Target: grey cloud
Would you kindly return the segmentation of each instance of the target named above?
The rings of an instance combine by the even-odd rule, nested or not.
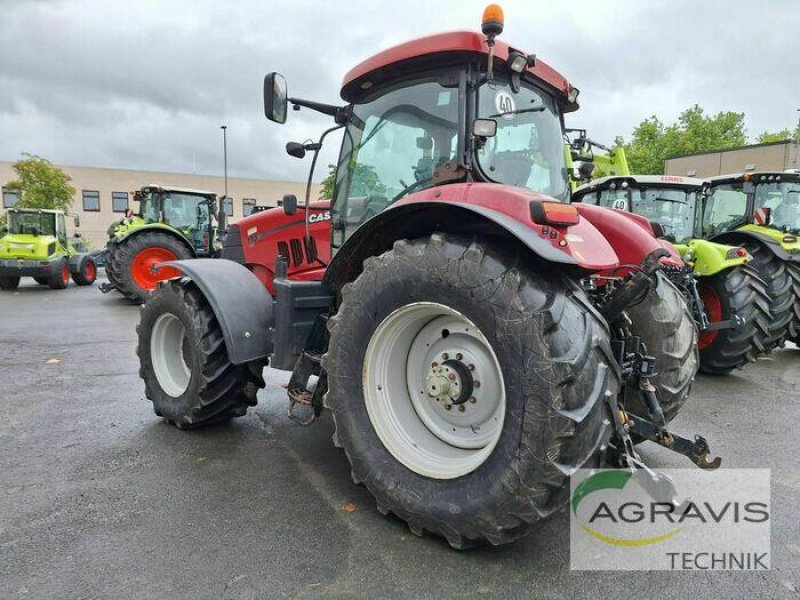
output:
[[[193,1],[150,3],[85,2],[15,2],[4,4],[0,51],[0,159],[15,159],[23,151],[37,152],[58,163],[212,173],[221,172],[221,124],[228,124],[230,173],[237,175],[290,179],[304,179],[309,163],[286,157],[282,147],[287,140],[315,137],[330,121],[307,110],[290,114],[290,122],[282,128],[264,121],[261,103],[261,80],[266,70],[279,70],[288,77],[292,94],[336,103],[342,75],[360,60],[394,43],[439,30],[477,28],[483,3],[443,2],[347,2]],[[800,13],[793,0],[776,0],[763,6],[745,2],[602,2],[602,14],[597,2],[533,3],[520,0],[504,3],[507,19],[506,38],[543,58],[582,89],[582,111],[568,117],[568,125],[588,127],[596,139],[610,142],[617,135],[627,135],[641,119],[653,114],[672,120],[682,108],[698,102],[709,110],[745,111],[751,134],[793,125],[800,98],[795,37]],[[331,139],[320,162],[319,180],[338,151],[338,142]]]

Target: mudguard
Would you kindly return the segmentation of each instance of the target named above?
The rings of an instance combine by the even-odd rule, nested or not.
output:
[[[156,269],[167,266],[177,269],[196,284],[208,301],[221,327],[229,358],[232,363],[237,365],[268,356],[272,351],[273,344],[270,328],[273,322],[273,300],[257,277],[240,264],[226,259],[189,259],[160,263]]]
[[[796,242],[786,245],[789,247],[784,247],[776,237],[760,231],[758,226],[749,225],[737,230],[726,232],[710,237],[710,241],[723,244],[736,245],[740,245],[748,241],[757,241],[761,243],[781,259],[794,262],[800,262],[800,243]],[[780,234],[781,236],[792,234]]]
[[[747,264],[751,260],[748,256],[728,258],[728,253],[732,250],[737,250],[736,246],[720,244],[701,239],[693,239],[684,244],[677,244],[676,246],[684,259],[691,262],[694,266],[694,272],[701,276],[711,276],[731,268]]]

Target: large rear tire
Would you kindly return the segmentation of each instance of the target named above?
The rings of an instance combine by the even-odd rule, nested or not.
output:
[[[643,301],[625,310],[632,322],[630,329],[632,334],[640,337],[650,355],[655,357],[657,374],[651,381],[658,391],[659,401],[667,423],[674,418],[688,397],[699,365],[697,341],[697,328],[684,295],[679,290],[662,272],[657,272],[655,284]],[[630,385],[625,388],[625,408],[635,414],[646,419],[648,411],[637,387]]]
[[[790,335],[793,321],[795,297],[792,293],[792,280],[786,263],[760,242],[748,242],[744,246],[753,257],[750,265],[767,285],[767,290],[770,297],[770,316],[769,335],[763,339],[765,352],[780,347]]]
[[[698,345],[700,352],[700,371],[709,374],[723,375],[750,362],[754,362],[758,355],[765,353],[766,341],[770,334],[770,299],[766,285],[750,267],[742,266],[724,271],[713,276],[701,278],[698,283],[698,290],[705,306],[706,314],[710,322],[728,321],[738,316],[742,324],[739,328],[700,332]]]
[[[249,406],[255,406],[257,390],[265,386],[262,374],[266,361],[260,360],[242,365],[235,365],[230,362],[219,323],[206,298],[190,280],[182,278],[165,282],[153,293],[142,310],[140,322],[137,328],[138,339],[137,352],[140,362],[140,376],[145,384],[145,396],[152,401],[155,413],[183,429],[193,428],[245,415]]]
[[[117,242],[113,255],[109,256],[116,288],[130,301],[138,303],[144,302],[148,294],[156,288],[161,277],[176,277],[181,273],[171,268],[165,268],[159,271],[159,278],[153,271],[154,266],[163,262],[192,258],[191,250],[173,235],[151,231],[132,235],[121,242]]]
[[[20,276],[0,276],[0,289],[7,290],[11,290],[15,289],[19,286],[20,280]]]
[[[795,344],[800,345],[800,262],[792,261],[787,261],[786,264],[788,272],[792,281],[793,299],[793,317],[790,335]]]
[[[486,243],[435,234],[430,238],[395,242],[393,250],[365,261],[363,274],[343,289],[338,313],[329,320],[330,346],[322,362],[329,380],[324,404],[332,410],[336,428],[335,443],[345,449],[355,483],[363,483],[376,498],[379,512],[396,514],[419,536],[426,531],[445,537],[452,547],[461,548],[485,540],[495,545],[510,542],[566,504],[569,475],[584,464],[597,464],[611,433],[604,398],[619,391],[618,371],[611,355],[608,329],[581,291],[562,278],[556,269],[534,269],[529,262]]]

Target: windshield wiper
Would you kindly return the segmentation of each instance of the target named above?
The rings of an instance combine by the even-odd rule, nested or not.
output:
[[[533,107],[508,111],[491,115],[488,118],[502,117],[506,115],[514,115],[526,113],[537,112],[541,112],[547,109],[545,106],[540,106],[538,107]]]
[[[656,197],[655,199],[656,201],[669,202],[674,203],[687,204],[686,200],[673,199],[662,197]]]

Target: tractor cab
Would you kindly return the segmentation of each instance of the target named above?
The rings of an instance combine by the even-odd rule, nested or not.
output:
[[[716,177],[710,180],[710,192],[704,208],[702,225],[705,236],[719,235],[746,226],[763,227],[772,231],[774,235],[786,234],[795,235],[800,234],[800,173],[786,172],[760,172]]]
[[[288,97],[286,82],[280,74],[272,73],[265,78],[265,110],[268,120],[285,122],[287,101],[296,109],[306,107],[334,116],[338,128],[344,129],[332,206],[332,244],[335,250],[368,220],[404,198],[434,187],[454,182],[503,184],[538,193],[563,202],[569,198],[569,183],[562,143],[562,114],[577,109],[577,90],[545,63],[491,37],[487,52],[487,36],[468,31],[441,34],[415,40],[378,54],[356,66],[345,76],[341,94],[347,105],[331,106]],[[289,144],[286,151],[295,156],[303,156],[295,150],[301,144]],[[316,151],[321,142],[304,147]]]
[[[134,193],[134,199],[140,203],[139,215],[145,224],[161,223],[181,231],[192,243],[195,249],[206,252],[212,227],[212,216],[215,212],[216,202],[215,193],[181,188],[169,188],[153,185],[145,187]]]
[[[696,224],[699,219],[698,200],[703,194],[703,181],[698,179],[674,176],[638,176],[604,177],[577,189],[573,195],[573,201],[632,212],[644,217],[660,226],[662,237],[674,243],[683,243],[694,237]]]

